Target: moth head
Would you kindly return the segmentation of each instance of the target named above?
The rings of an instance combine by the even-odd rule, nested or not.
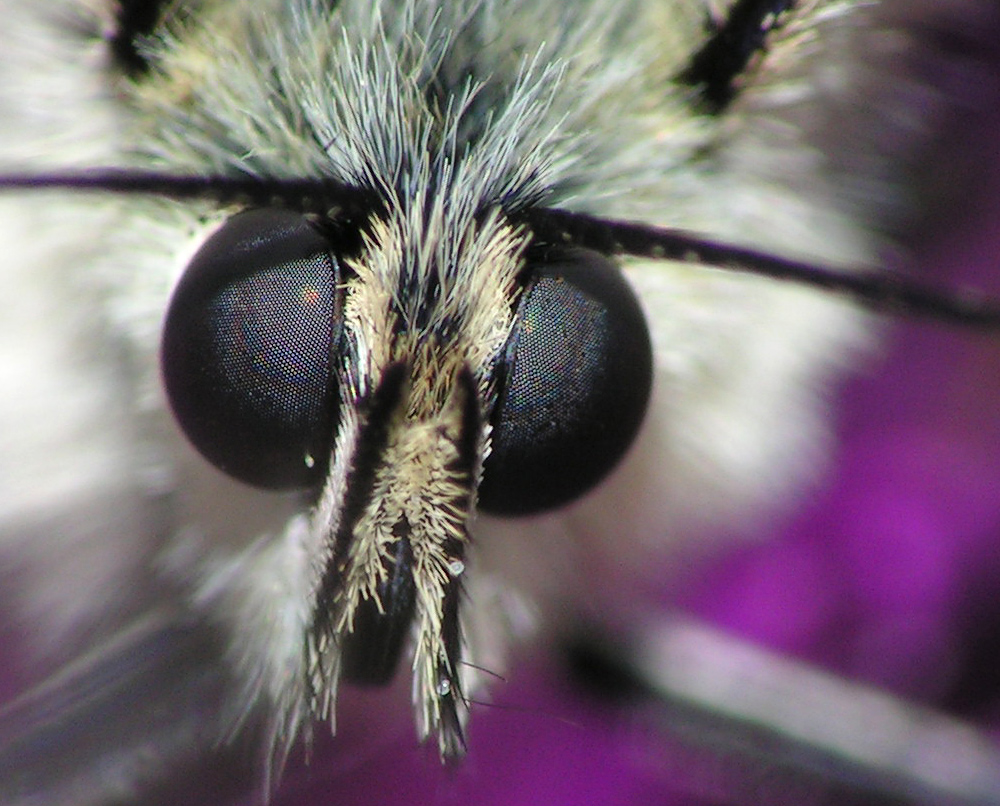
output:
[[[586,494],[615,467],[633,440],[645,413],[652,379],[652,351],[643,313],[620,269],[611,259],[593,250],[545,243],[498,211],[441,223],[432,208],[373,213],[358,227],[280,207],[251,209],[232,216],[200,247],[177,285],[165,319],[162,347],[163,380],[175,417],[193,445],[215,466],[243,482],[271,489],[302,489],[314,502],[314,528],[323,535],[312,599],[314,610],[306,650],[315,709],[330,710],[338,679],[383,684],[391,679],[407,645],[412,646],[415,704],[423,733],[437,732],[444,755],[461,753],[464,716],[460,603],[475,511],[513,517],[556,509]]]

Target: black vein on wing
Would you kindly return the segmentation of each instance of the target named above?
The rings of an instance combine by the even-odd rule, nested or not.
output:
[[[112,56],[122,70],[135,79],[149,72],[150,64],[142,48],[142,41],[151,36],[162,20],[167,4],[164,0],[121,0],[117,3],[116,26],[108,41]]]
[[[755,55],[766,49],[768,35],[781,22],[782,16],[796,5],[795,0],[737,0],[731,7],[726,18],[720,22],[711,19],[708,23],[711,33],[707,41],[692,57],[687,67],[678,77],[681,82],[696,88],[701,104],[712,114],[721,113],[739,92],[739,79],[747,69]]]

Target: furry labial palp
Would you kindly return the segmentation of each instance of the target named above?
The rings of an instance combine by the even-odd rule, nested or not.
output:
[[[63,711],[43,720],[31,698],[11,710],[0,760],[0,793],[10,802],[141,802],[204,769],[231,769],[261,797],[271,790],[290,750],[322,720],[334,721],[340,681],[383,686],[408,676],[418,733],[449,760],[465,753],[470,704],[505,664],[508,644],[592,617],[595,568],[609,569],[608,610],[617,611],[647,552],[723,527],[788,498],[820,471],[825,391],[867,340],[868,307],[996,328],[996,306],[933,291],[887,270],[881,256],[933,203],[925,163],[957,101],[925,68],[988,51],[988,2],[623,2],[330,3],[317,0],[93,4],[61,0],[44,13],[19,0],[0,2],[10,23],[1,37],[0,199],[15,295],[55,324],[26,359],[14,323],[0,334],[15,397],[1,409],[15,481],[0,497],[5,568],[24,568],[20,605],[46,646]],[[171,694],[122,713],[111,694],[137,686],[152,693],[167,678]],[[67,391],[54,397],[37,367],[49,365]],[[88,721],[102,726],[81,750],[73,739]],[[47,780],[45,745],[62,773]],[[100,678],[100,697],[72,698]],[[115,770],[111,785],[96,779],[95,766]],[[142,708],[157,716],[142,734]],[[80,578],[67,602],[67,574]]]

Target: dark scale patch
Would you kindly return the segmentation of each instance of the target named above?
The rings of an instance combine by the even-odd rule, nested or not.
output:
[[[140,76],[148,71],[150,65],[141,51],[140,43],[143,38],[150,36],[161,21],[167,4],[164,0],[119,0],[116,29],[110,40],[110,47],[115,60],[128,75]]]
[[[696,88],[705,107],[713,113],[719,113],[732,101],[738,91],[738,79],[745,70],[755,54],[765,49],[767,36],[780,21],[780,16],[795,6],[795,0],[738,0],[731,7],[728,17],[721,24],[710,22],[712,33],[705,45],[694,54],[688,66],[679,77],[681,81]]]
[[[396,336],[410,330],[429,331],[431,321],[440,317],[442,290],[436,271],[420,272],[416,267],[406,267],[401,275],[400,282],[392,304],[397,317],[394,327]],[[412,304],[412,300],[420,300],[419,307]]]
[[[413,554],[410,539],[411,527],[404,518],[393,529],[395,539],[384,562],[386,578],[377,588],[377,598],[364,599],[359,603],[354,620],[354,631],[343,639],[342,660],[344,678],[351,682],[369,685],[384,685],[392,680],[415,614],[416,589],[413,573]]]

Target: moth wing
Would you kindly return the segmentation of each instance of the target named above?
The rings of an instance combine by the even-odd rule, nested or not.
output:
[[[33,804],[98,805],[112,803],[215,803],[244,802],[249,788],[262,792],[264,785],[259,747],[240,738],[245,732],[230,736],[219,722],[233,681],[220,669],[218,653],[221,638],[203,623],[178,624],[174,614],[147,614],[63,667],[44,682],[0,711],[0,800],[11,806]]]
[[[266,534],[282,533],[294,503],[275,503],[220,476],[192,452],[172,425],[159,388],[158,335],[165,300],[181,266],[183,243],[196,244],[209,224],[176,205],[147,208],[141,201],[44,193],[0,197],[0,236],[5,292],[0,301],[0,478],[0,587],[6,633],[17,637],[4,647],[6,665],[41,683],[0,710],[0,799],[5,803],[177,802],[268,788],[268,774],[281,763],[286,745],[275,739],[274,702],[261,692],[254,648],[234,635],[236,575],[220,558]],[[119,140],[134,122],[119,95],[120,72],[110,59],[106,33],[112,29],[112,4],[55,1],[42,5],[3,0],[0,39],[0,172],[123,164]],[[254,517],[264,507],[275,512],[273,519]]]

